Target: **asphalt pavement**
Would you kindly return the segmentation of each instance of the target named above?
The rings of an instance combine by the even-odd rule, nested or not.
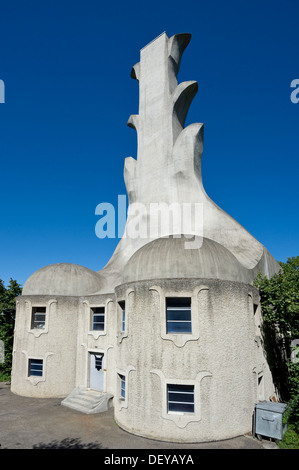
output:
[[[87,415],[63,406],[60,398],[35,398],[23,397],[13,394],[10,389],[10,384],[2,382],[0,386],[0,449],[94,449],[113,450],[148,449],[166,451],[166,450],[227,449],[277,449],[276,443],[267,440],[260,441],[251,435],[246,435],[222,441],[192,444],[171,443],[153,440],[136,436],[121,429],[114,421],[112,407],[109,411],[99,414]]]

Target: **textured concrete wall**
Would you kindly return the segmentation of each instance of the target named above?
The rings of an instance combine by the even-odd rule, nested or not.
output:
[[[80,298],[79,308],[77,352],[76,386],[89,387],[89,357],[91,352],[98,352],[104,354],[104,391],[114,394],[115,380],[115,359],[116,337],[116,310],[115,295],[102,295],[92,296],[84,298]],[[93,331],[90,327],[90,311],[91,307],[99,307],[101,306],[105,307],[105,329],[102,331]]]
[[[78,320],[78,297],[22,296],[17,299],[16,324],[13,351],[13,364],[11,386],[13,392],[24,396],[43,397],[65,396],[72,391],[75,385],[76,369],[76,355]],[[31,329],[32,306],[46,306],[46,324],[44,329]],[[28,362],[29,358],[43,359],[43,377],[28,377]]]
[[[89,358],[90,352],[97,352],[104,353],[104,390],[114,394],[116,379],[115,371],[116,323],[116,304],[113,295],[100,295],[83,298],[77,297],[21,296],[17,302],[17,313],[14,340],[14,352],[12,378],[12,391],[23,396],[42,397],[65,397],[77,386],[89,387]],[[105,306],[105,331],[92,331],[91,322],[90,307]],[[45,329],[31,329],[32,310],[33,306],[47,306]],[[42,377],[28,377],[28,362],[30,358],[43,359],[44,372]]]
[[[117,297],[122,297],[128,288],[132,289],[130,296],[131,300],[126,311],[129,319],[128,336],[120,343],[117,356],[117,367],[127,375],[127,403],[120,399],[119,392],[115,399],[115,417],[119,425],[130,432],[155,439],[192,442],[224,439],[252,431],[252,415],[257,398],[257,374],[263,371],[264,379],[264,398],[268,398],[274,391],[270,372],[267,366],[260,341],[257,341],[257,327],[253,311],[253,300],[257,303],[257,292],[252,286],[214,280],[181,280],[147,281],[123,285],[116,289]],[[183,339],[176,335],[165,335],[163,307],[165,296],[192,296],[193,335],[183,335]],[[195,414],[168,414],[166,407],[166,386],[168,382],[194,384],[196,397]]]

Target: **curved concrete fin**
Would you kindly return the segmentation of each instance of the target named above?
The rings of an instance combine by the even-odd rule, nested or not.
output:
[[[124,179],[126,187],[129,200],[129,203],[132,203],[136,201],[136,168],[137,162],[134,158],[130,157],[126,157],[128,158],[125,158],[124,173]]]
[[[184,127],[186,118],[192,101],[198,90],[198,83],[195,81],[187,81],[179,84],[174,91],[172,95],[173,111],[173,120],[172,124],[173,128],[173,141],[174,143],[180,133]]]
[[[178,73],[180,65],[181,58],[184,51],[188,45],[190,41],[191,37],[191,33],[179,33],[181,34],[176,34],[169,38],[168,48],[169,58],[170,56],[173,60],[173,61],[176,66],[176,74]]]
[[[131,115],[128,120],[127,123],[127,124],[129,127],[134,129],[137,130],[138,116],[139,115]]]
[[[131,78],[136,79],[138,81],[139,81],[140,69],[140,62],[139,62],[133,66],[132,69],[131,74]]]
[[[179,71],[182,55],[189,42],[192,36],[188,33],[183,33],[181,34],[177,34],[168,39],[168,72],[169,90],[171,94],[174,91],[177,85],[177,76]]]
[[[204,125],[201,123],[193,123],[181,131],[174,145],[172,154],[174,173],[182,175],[185,179],[190,178],[195,174],[202,187],[201,161],[203,150],[203,143]]]

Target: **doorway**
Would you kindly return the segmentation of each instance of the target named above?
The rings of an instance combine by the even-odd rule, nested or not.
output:
[[[90,364],[89,387],[94,390],[98,391],[103,392],[104,382],[104,354],[102,353],[89,353],[90,359]]]

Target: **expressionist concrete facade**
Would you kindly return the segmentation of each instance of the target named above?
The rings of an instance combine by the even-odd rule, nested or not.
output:
[[[129,432],[160,440],[195,442],[224,439],[250,432],[255,402],[274,396],[275,391],[263,344],[261,331],[262,319],[258,292],[252,285],[258,271],[270,277],[279,270],[279,265],[266,249],[237,222],[216,205],[207,195],[202,184],[201,161],[203,146],[203,123],[184,126],[189,107],[197,91],[196,81],[177,83],[177,77],[182,55],[190,40],[190,34],[179,34],[170,38],[164,33],[141,50],[139,63],[133,67],[132,78],[139,81],[139,114],[129,117],[128,125],[136,130],[138,142],[137,161],[129,156],[125,162],[124,175],[129,201],[128,217],[125,232],[107,266],[97,273],[81,266],[63,263],[41,268],[28,279],[17,302],[12,381],[12,391],[20,395],[36,397],[62,397],[65,404],[83,411],[84,400],[90,400],[92,413],[113,405],[116,422]],[[167,210],[160,219],[152,209],[154,203]],[[170,206],[173,224],[165,224],[163,218]],[[143,235],[131,237],[132,229],[137,226]],[[188,217],[181,217],[183,208],[189,207]],[[98,395],[104,398],[105,406],[97,402]]]

